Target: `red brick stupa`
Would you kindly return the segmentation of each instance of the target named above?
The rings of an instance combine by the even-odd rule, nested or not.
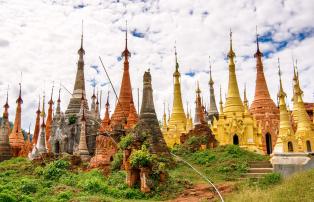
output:
[[[17,157],[15,156],[19,156],[21,150],[24,145],[24,138],[21,127],[21,106],[23,102],[21,95],[21,84],[19,84],[20,88],[19,92],[19,96],[16,102],[17,103],[16,114],[14,123],[12,131],[9,137],[10,144],[11,148],[12,156]]]
[[[257,52],[253,55],[256,59],[256,67],[257,71],[256,78],[256,83],[254,100],[251,105],[249,110],[253,115],[256,119],[259,126],[261,126],[263,140],[262,138],[263,151],[268,154],[271,154],[277,139],[279,122],[279,110],[270,96],[266,82],[263,67],[262,59],[261,59],[263,55],[259,48],[258,35],[256,37],[257,48]]]
[[[132,122],[134,118],[137,120],[131,123],[127,125],[128,128],[132,128],[135,124],[137,122],[138,118],[134,104],[132,106],[133,101],[132,90],[130,79],[129,68],[129,62],[128,60],[131,55],[128,49],[127,44],[127,30],[126,28],[125,49],[122,53],[122,57],[124,57],[124,68],[122,80],[120,88],[120,92],[117,104],[111,118],[111,125],[113,128],[117,125],[120,124],[124,125],[127,124],[128,117],[132,117]]]

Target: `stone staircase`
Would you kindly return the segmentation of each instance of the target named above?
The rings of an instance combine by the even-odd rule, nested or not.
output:
[[[249,165],[248,173],[246,173],[245,178],[260,178],[267,174],[268,174],[273,172],[273,168],[272,164],[268,161],[253,161],[255,162],[250,162]]]

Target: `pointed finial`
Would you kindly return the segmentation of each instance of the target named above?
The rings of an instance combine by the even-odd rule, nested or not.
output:
[[[21,83],[19,83],[19,96],[16,102],[22,104],[23,102],[21,94]]]
[[[176,65],[178,63],[177,56],[176,42],[175,40],[174,51],[175,49],[175,59]]]
[[[255,59],[257,57],[262,57],[263,55],[261,51],[260,53],[259,42],[259,35],[257,31],[257,24],[256,27],[256,42],[257,50],[255,54],[254,55]]]
[[[81,30],[81,47],[83,50],[83,21],[82,19]]]
[[[6,102],[4,106],[5,109],[8,109],[9,107],[8,101],[8,97],[9,85],[8,86],[6,94]]]
[[[60,96],[61,92],[61,88],[60,86],[58,94],[58,98],[57,102],[61,102]]]
[[[110,91],[108,89],[107,98],[106,106],[109,106],[109,93]]]
[[[246,82],[244,85],[244,102],[245,102],[249,101],[247,100],[246,89]]]
[[[209,68],[210,70],[209,74],[210,72],[210,77],[209,84],[211,87],[214,83],[212,77],[212,66],[210,56],[209,57]]]
[[[235,58],[235,54],[233,50],[232,43],[232,31],[230,27],[230,49],[228,55],[229,58],[233,59],[234,56]]]
[[[127,49],[127,39],[128,41],[127,35],[128,31],[127,20],[126,21],[126,26],[125,39],[125,49]]]
[[[86,121],[85,114],[85,110],[83,106],[82,116],[81,121]]]

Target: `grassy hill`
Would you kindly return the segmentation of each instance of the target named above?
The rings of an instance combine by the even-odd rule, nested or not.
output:
[[[23,158],[16,158],[6,161],[0,163],[0,201],[14,202],[15,201],[107,201],[162,201],[176,198],[181,195],[184,191],[198,184],[206,184],[206,181],[200,177],[187,166],[181,162],[177,162],[177,166],[169,171],[169,179],[166,183],[154,187],[151,193],[147,194],[141,193],[138,188],[128,188],[125,184],[125,171],[112,171],[108,176],[104,176],[102,172],[98,170],[89,170],[86,164],[76,165],[71,164],[69,157],[65,157],[56,161],[48,160],[40,162],[32,162]],[[256,181],[248,181],[238,180],[247,170],[249,161],[265,160],[266,157],[243,150],[236,146],[230,145],[210,150],[192,152],[181,146],[175,148],[172,152],[189,162],[196,168],[209,178],[216,184],[220,184],[232,182],[234,186],[234,193],[228,194],[223,194],[227,201],[246,201],[256,201],[256,199],[266,199],[257,201],[268,201],[268,193],[272,195],[278,200],[285,199],[285,195],[290,192],[285,190],[294,190],[294,198],[300,197],[302,186],[308,188],[304,194],[308,198],[313,190],[313,183],[314,171],[307,174],[299,178],[292,178],[284,182],[280,182],[281,178],[276,175],[271,175],[264,179]],[[272,185],[277,183],[282,183],[279,185]],[[297,185],[300,189],[294,189]],[[270,186],[275,188],[266,188]]]

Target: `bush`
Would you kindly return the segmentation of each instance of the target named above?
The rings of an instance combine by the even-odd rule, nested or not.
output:
[[[24,194],[28,194],[35,193],[37,190],[37,186],[36,182],[29,180],[24,180],[26,179],[22,180],[22,184],[20,188],[20,189]]]
[[[14,198],[11,194],[7,193],[0,193],[0,201],[3,202],[16,202],[17,201],[16,198]]]
[[[64,191],[66,192],[61,192],[58,196],[58,200],[61,201],[69,201],[72,197],[72,192],[68,191]]]
[[[75,123],[77,119],[78,118],[74,115],[73,115],[69,117],[69,125],[71,125]]]
[[[130,134],[129,134],[125,136],[121,138],[121,139],[118,145],[120,149],[121,148],[123,150],[128,148],[132,143],[134,139],[134,137]]]
[[[99,179],[94,177],[95,178],[91,178],[84,181],[81,185],[81,187],[85,190],[83,191],[87,191],[91,193],[104,192],[106,193],[108,189],[107,185],[105,184],[103,180]]]
[[[114,170],[119,170],[122,164],[123,158],[123,154],[121,150],[120,150],[114,155],[113,160],[111,163],[111,169]]]
[[[145,147],[144,147],[140,150],[133,151],[130,157],[130,162],[132,167],[137,168],[141,167],[145,167],[149,166],[152,162],[153,161],[153,157]]]
[[[236,157],[242,155],[243,153],[243,151],[239,146],[235,145],[227,145],[225,151],[226,149],[226,153],[231,155],[232,157]]]
[[[282,177],[280,173],[271,173],[264,176],[264,177],[260,179],[258,183],[262,188],[266,188],[271,185],[278,184],[280,181],[281,183]]]
[[[52,162],[47,165],[42,171],[39,169],[35,169],[38,173],[43,175],[45,179],[48,179],[53,180],[57,179],[63,175],[67,173],[67,169],[68,169],[70,165],[69,162],[62,160],[58,160],[53,162]]]
[[[204,151],[199,151],[192,154],[192,157],[196,163],[201,164],[203,165],[215,160],[216,158],[217,157],[208,150]]]
[[[111,173],[112,174],[108,177],[107,181],[109,186],[110,185],[115,186],[123,184],[125,184],[124,181],[125,183],[126,173],[123,171],[117,171],[119,172],[115,172]]]

